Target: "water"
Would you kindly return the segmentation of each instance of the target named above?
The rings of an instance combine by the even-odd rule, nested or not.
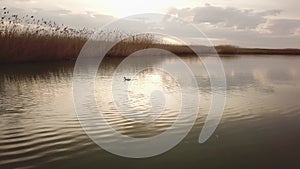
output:
[[[299,168],[300,143],[300,57],[294,56],[240,56],[222,58],[227,80],[227,97],[225,109],[221,123],[208,141],[203,144],[198,143],[199,134],[203,126],[211,100],[210,95],[209,79],[199,60],[189,57],[182,58],[194,71],[196,80],[199,84],[200,102],[199,115],[193,128],[184,140],[174,148],[163,154],[151,158],[141,159],[132,159],[116,156],[100,148],[88,137],[80,126],[76,116],[72,95],[72,83],[73,63],[13,64],[1,65],[0,72],[0,168],[168,168]],[[132,109],[136,110],[137,116],[125,115],[130,121],[119,114],[112,99],[111,88],[111,77],[120,60],[112,59],[105,62],[101,68],[96,79],[96,97],[99,110],[105,114],[110,124],[122,134],[137,138],[153,136],[163,132],[171,126],[178,115],[178,108],[180,101],[180,88],[189,88],[188,78],[185,84],[181,86],[176,82],[176,78],[181,78],[179,69],[176,77],[171,78],[165,73],[159,70],[150,68],[137,74],[131,82],[124,82],[122,79],[124,75],[132,76],[138,68],[133,65],[125,67],[118,73],[114,75],[121,80],[116,84],[116,89],[122,91],[127,83],[131,84],[129,90]],[[163,90],[165,97],[165,114],[159,116],[150,110],[154,106],[160,110],[161,92],[150,93],[154,91]],[[170,59],[163,59],[155,66],[170,65],[176,67],[177,61]],[[104,138],[111,134],[107,131],[97,131],[100,136]],[[151,122],[151,126],[133,121],[145,122]],[[123,100],[118,100],[120,105],[124,104]],[[142,121],[146,118],[150,121]]]

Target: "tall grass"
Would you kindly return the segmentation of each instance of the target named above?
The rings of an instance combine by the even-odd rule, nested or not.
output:
[[[4,7],[1,12],[0,31],[0,62],[11,62],[34,61],[53,60],[70,59],[74,59],[78,54],[83,45],[87,39],[91,32],[85,29],[76,30],[63,25],[59,25],[54,22],[36,18],[33,16],[25,15],[27,16],[20,16],[16,14],[12,14]]]
[[[16,14],[12,14],[4,7],[1,12],[0,31],[0,62],[16,62],[37,61],[60,60],[75,60],[81,49],[88,39],[94,32],[85,28],[81,29],[74,29],[63,25],[59,25],[55,22],[37,18],[34,16],[27,15],[21,17]],[[149,45],[154,43],[154,37],[149,34],[138,36],[140,35],[131,36],[126,35],[130,37],[117,44],[113,49],[109,51],[108,55],[113,56],[124,56],[134,50],[149,47]],[[122,38],[126,34],[116,30],[110,31],[99,31],[97,36],[101,37],[102,42],[96,42],[99,44],[107,44]]]
[[[81,29],[74,29],[62,24],[60,25],[53,21],[49,21],[42,18],[38,18],[32,15],[20,16],[16,14],[12,14],[5,8],[1,9],[0,34],[0,62],[19,62],[38,61],[61,60],[75,60],[83,46],[94,32],[93,30],[89,30],[85,28]],[[175,45],[163,43],[155,38],[154,35],[148,34],[136,35],[130,34],[117,30],[109,30],[105,31],[101,31],[97,32],[96,45],[106,45],[114,42],[118,42],[106,55],[111,57],[115,56],[119,57],[126,56],[136,51],[149,48],[158,48],[170,51],[176,54],[193,54],[194,52],[188,47],[184,45]],[[205,47],[205,50],[211,51],[211,47]]]
[[[11,13],[7,8],[2,8],[0,11],[0,63],[9,62],[49,61],[52,60],[75,60],[83,46],[94,31],[85,28],[81,29],[76,29],[60,24],[30,15],[21,16]],[[123,39],[125,35],[127,38],[121,41],[117,44],[108,52],[107,56],[126,56],[138,50],[150,48],[160,48],[178,54],[184,55],[188,54],[190,55],[195,53],[186,45],[178,45],[162,43],[156,40],[154,36],[149,34],[137,35],[132,35],[116,30],[111,30],[109,31],[99,31],[97,35],[101,41],[95,42],[100,45],[105,45]],[[217,53],[223,54],[261,54],[300,54],[300,50],[291,49],[279,50],[252,49],[240,48],[228,45],[216,46]],[[194,46],[194,49],[201,53],[206,54],[214,53],[214,47],[208,46]]]

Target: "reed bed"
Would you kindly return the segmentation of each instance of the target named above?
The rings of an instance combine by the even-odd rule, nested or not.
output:
[[[94,32],[95,31],[84,28],[82,29],[76,29],[60,24],[30,15],[20,16],[16,14],[11,14],[8,9],[3,8],[1,12],[0,29],[0,63],[11,62],[26,62],[41,61],[64,60],[75,60],[79,54],[83,46]],[[106,55],[110,57],[122,57],[127,56],[136,51],[149,48],[158,48],[170,51],[176,54],[193,54],[193,51],[189,47],[182,45],[167,44],[160,41],[155,38],[154,35],[148,34],[137,35],[131,34],[117,30],[107,30],[105,31],[97,31],[97,39],[94,43],[97,45],[108,45],[114,42],[118,42]],[[128,37],[125,40],[124,37]]]
[[[82,48],[94,31],[85,28],[79,29],[75,29],[68,26],[40,18],[30,15],[21,16],[12,13],[5,7],[0,10],[0,63],[15,62],[53,61],[56,60],[75,60]],[[168,44],[158,41],[152,34],[132,35],[116,30],[107,30],[103,31],[97,32],[97,37],[101,37],[95,42],[98,45],[107,45],[113,42],[119,41],[107,54],[107,56],[114,57],[124,57],[136,51],[149,48],[158,48],[166,50],[178,55],[193,55],[194,53],[187,45]],[[215,48],[219,54],[300,54],[300,50],[296,49],[280,49],[276,50],[262,49],[250,49],[227,45],[214,47],[210,46],[194,46],[198,53],[207,54],[215,53]],[[127,38],[121,41],[120,40],[124,38],[125,35]]]
[[[73,60],[77,58],[81,49],[88,39],[94,32],[93,30],[89,30],[85,28],[81,29],[74,29],[64,25],[60,25],[55,22],[46,20],[42,18],[40,19],[30,15],[22,16],[16,14],[12,14],[4,7],[1,12],[0,29],[0,62],[19,62],[38,61],[61,60]],[[138,48],[146,48],[155,41],[152,35],[147,34],[142,36],[136,35],[126,39],[117,44],[113,49],[109,51],[108,55],[113,56],[123,56]],[[102,42],[97,41],[97,44],[101,44],[105,45],[122,38],[123,36],[128,35],[117,30],[110,31],[103,31],[97,32]]]
[[[10,11],[5,8],[3,8],[1,12],[0,29],[0,62],[16,62],[35,61],[58,60],[66,59],[67,60],[74,59],[78,55],[80,50],[86,41],[88,36],[93,32],[86,29],[73,29],[67,26],[63,25],[59,25],[55,22],[37,18],[34,16],[27,15],[25,16],[20,16],[16,14],[11,14]]]

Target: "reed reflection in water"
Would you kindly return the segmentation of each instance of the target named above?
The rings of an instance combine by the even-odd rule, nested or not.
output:
[[[191,132],[180,144],[170,151],[156,157],[139,160],[118,157],[107,152],[98,147],[89,139],[81,128],[77,119],[73,104],[72,93],[72,79],[73,63],[16,64],[6,65],[1,65],[0,70],[0,168],[122,168],[164,168],[168,167],[177,168],[202,168],[299,168],[298,158],[300,154],[299,146],[300,138],[300,66],[300,58],[285,56],[240,56],[222,58],[228,83],[226,107],[221,123],[212,137],[205,144],[198,144],[197,140],[210,105],[210,88],[208,75],[197,59],[190,57],[183,58],[190,66],[194,73],[199,85],[200,101],[200,107],[198,119]],[[176,119],[180,91],[176,81],[157,69],[148,69],[139,73],[132,81],[129,89],[133,108],[143,117],[156,117],[156,114],[149,114],[151,103],[160,106],[158,97],[151,97],[150,91],[158,89],[170,94],[166,98],[165,114],[159,117],[151,126],[126,120],[119,114],[113,102],[110,90],[111,76],[120,61],[116,59],[108,59],[103,65],[96,78],[99,88],[96,88],[96,96],[98,107],[106,116],[109,122],[120,132],[134,137],[148,137],[165,131]],[[136,68],[133,64],[117,76],[121,77],[118,85],[122,90],[125,83],[123,79],[124,75],[134,76]],[[177,62],[171,59],[160,61],[156,66],[167,64],[176,67]],[[96,131],[103,138],[111,133],[105,131]],[[186,83],[183,87],[189,87],[188,79]],[[180,77],[180,69],[177,76]],[[209,61],[209,57],[205,58]]]

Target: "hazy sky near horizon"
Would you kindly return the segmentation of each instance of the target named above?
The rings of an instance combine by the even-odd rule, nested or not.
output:
[[[241,0],[153,0],[149,1],[137,0],[111,0],[107,1],[101,0],[9,0],[0,0],[0,7],[7,7],[13,12],[20,14],[31,14],[61,23],[75,27],[82,27],[97,28],[116,19],[131,15],[150,12],[168,14],[181,18],[187,22],[198,26],[214,44],[230,44],[247,47],[261,47],[278,48],[295,47],[300,48],[300,12],[299,8],[300,4],[300,0],[253,0],[249,1]],[[183,30],[182,36],[190,38],[196,38],[188,32],[185,35]]]

